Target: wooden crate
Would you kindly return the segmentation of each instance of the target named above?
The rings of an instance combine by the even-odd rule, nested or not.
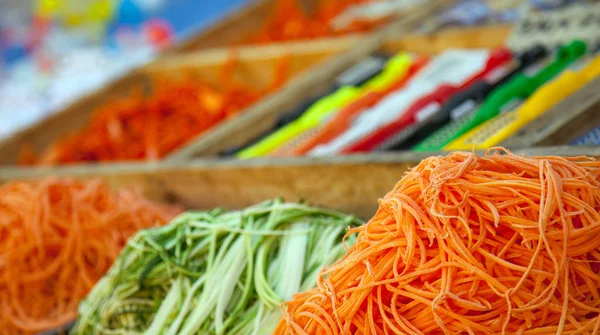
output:
[[[352,51],[345,53],[358,43],[363,47],[375,49],[383,37],[382,32],[368,37],[349,37],[261,46],[253,46],[236,49],[238,61],[234,74],[239,81],[258,86],[265,85],[272,76],[276,62],[282,55],[290,55],[291,71],[291,79],[279,90],[239,114],[242,121],[249,115],[261,115],[268,111],[281,111],[300,101],[294,97],[302,97],[304,93],[323,86],[320,81],[331,78],[345,69],[349,59],[356,59]],[[158,74],[175,77],[183,71],[191,71],[203,79],[211,81],[216,79],[220,68],[231,58],[231,49],[213,49],[186,55],[163,58],[145,67],[136,70],[98,91],[80,99],[65,109],[7,138],[0,140],[0,165],[13,165],[17,163],[20,149],[24,144],[31,145],[34,150],[39,152],[57,139],[83,127],[87,122],[94,109],[113,98],[129,94],[132,87],[138,86],[151,87],[149,78],[153,75]],[[424,7],[405,19],[393,23],[394,32],[404,32],[432,15],[432,10],[442,8],[442,0],[435,0],[439,7]],[[169,159],[185,159],[192,155],[175,152]],[[219,133],[222,126],[218,126],[199,136],[198,140],[214,132]],[[194,147],[195,139],[188,145]],[[221,125],[226,126],[229,120]]]
[[[485,47],[492,48],[500,46],[512,28],[502,25],[479,28],[455,29],[426,35],[408,34],[398,37],[400,29],[387,31],[367,39],[361,39],[360,47],[352,48],[359,40],[353,37],[291,44],[244,48],[239,50],[240,64],[237,75],[240,79],[265,83],[273,69],[272,62],[284,51],[290,53],[295,72],[299,73],[295,79],[279,91],[243,112],[237,117],[226,121],[201,135],[196,140],[165,158],[170,162],[182,162],[198,157],[214,155],[227,148],[245,143],[270,127],[281,114],[310,95],[325,91],[335,76],[377,49],[389,52],[404,50],[427,54],[436,54],[450,47],[478,48]],[[0,165],[10,165],[16,162],[21,143],[31,143],[39,150],[58,137],[82,126],[87,120],[93,108],[103,102],[106,97],[122,94],[150,73],[162,73],[176,75],[177,69],[189,68],[202,74],[203,78],[215,78],[218,68],[228,56],[228,50],[220,49],[169,58],[138,71],[136,75],[122,79],[117,84],[81,101],[70,108],[0,143]],[[600,80],[596,80],[549,111],[502,144],[510,148],[529,147],[536,145],[559,145],[564,144],[600,123]],[[313,71],[300,73],[307,63],[316,64]]]
[[[331,64],[329,73],[311,73],[313,85],[295,95],[281,95],[277,97],[282,103],[274,105],[263,105],[249,113],[223,124],[198,140],[184,147],[168,157],[167,161],[180,162],[196,158],[216,155],[229,148],[244,145],[272,127],[280,115],[286,111],[282,106],[289,105],[295,106],[308,97],[325,91],[340,72],[333,69],[346,69],[377,50],[389,53],[408,51],[420,54],[436,55],[450,48],[496,48],[502,46],[513,28],[508,25],[495,25],[482,27],[451,29],[429,34],[405,34],[399,39],[394,29],[387,29],[380,38],[371,40],[337,58],[335,66]],[[501,144],[509,148],[526,148],[545,145],[565,145],[600,124],[600,77],[552,108]]]
[[[155,200],[180,203],[189,208],[204,209],[219,207],[234,209],[241,208],[275,197],[284,197],[287,201],[307,200],[312,203],[352,213],[364,218],[370,217],[378,207],[377,200],[385,195],[403,176],[407,169],[417,164],[424,158],[431,155],[445,155],[449,153],[421,153],[406,152],[334,157],[239,160],[199,160],[182,164],[119,164],[93,167],[77,166],[28,170],[15,168],[0,168],[0,183],[17,179],[36,179],[45,176],[70,176],[78,178],[101,178],[114,188],[127,187],[137,187],[147,196]],[[521,154],[533,155],[600,156],[600,147],[542,147],[512,151]]]

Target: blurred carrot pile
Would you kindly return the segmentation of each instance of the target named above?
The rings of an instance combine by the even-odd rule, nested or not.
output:
[[[78,304],[110,267],[125,245],[128,238],[141,229],[165,224],[180,212],[182,208],[151,202],[132,190],[121,190],[115,193],[110,191],[108,186],[98,180],[80,181],[67,178],[47,178],[39,181],[13,182],[0,186],[0,335],[32,334],[60,327],[75,319]]]
[[[283,55],[276,65],[275,75],[270,84],[263,90],[234,80],[233,75],[236,60],[232,58],[222,67],[218,86],[199,79],[189,72],[181,79],[168,79],[156,76],[152,78],[152,94],[144,95],[141,87],[137,87],[126,97],[110,100],[96,110],[86,126],[74,133],[64,137],[52,144],[40,155],[35,154],[28,146],[21,149],[20,165],[51,165],[80,162],[124,161],[137,160],[153,161],[165,156],[218,123],[238,113],[284,83],[288,76],[288,57]]]
[[[377,0],[336,0],[320,1],[315,7],[312,13],[308,13],[306,8],[302,4],[303,1],[312,2],[308,0],[276,0],[274,13],[271,17],[257,34],[251,38],[250,43],[265,43],[320,38],[331,36],[336,36],[351,33],[363,32],[371,30],[385,21],[384,18],[372,20],[354,20],[349,24],[337,29],[333,27],[332,22],[341,14],[352,6],[377,2]]]

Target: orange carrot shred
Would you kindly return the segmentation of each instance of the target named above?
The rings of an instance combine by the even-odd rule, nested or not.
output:
[[[47,178],[41,181],[29,182],[13,182],[0,186],[0,335],[32,334],[60,327],[75,319],[78,305],[97,281],[105,274],[124,246],[128,238],[138,230],[167,223],[180,211],[179,207],[162,205],[145,200],[135,192],[125,190],[112,194],[106,185],[97,180],[79,181],[68,179]]]
[[[515,155],[502,148],[496,148],[481,157],[473,153],[453,153],[443,157],[430,157],[411,170],[380,202],[379,210],[367,224],[350,230],[348,234],[358,234],[358,242],[350,248],[344,257],[320,273],[316,288],[296,295],[282,306],[283,316],[274,334],[598,334],[600,325],[600,162],[586,157],[567,158],[554,156],[530,157]]]

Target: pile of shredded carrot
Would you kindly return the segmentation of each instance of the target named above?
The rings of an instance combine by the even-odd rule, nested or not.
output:
[[[200,80],[190,72],[184,74],[182,79],[168,79],[158,76],[152,77],[152,94],[145,96],[139,87],[126,97],[110,100],[95,111],[90,121],[84,128],[57,141],[51,145],[38,157],[33,151],[25,146],[21,152],[20,165],[51,165],[80,162],[124,161],[139,160],[153,161],[164,157],[220,122],[235,115],[261,98],[268,93],[280,87],[287,79],[289,57],[284,55],[276,65],[274,77],[268,87],[262,90],[233,80],[233,71],[235,60],[226,63],[222,70],[218,88],[207,82]]]
[[[110,192],[107,186],[96,180],[83,182],[70,179],[49,178],[41,181],[31,182],[14,182],[0,186],[0,334],[31,334],[60,327],[75,319],[79,302],[110,267],[131,235],[141,229],[166,223],[179,212],[179,208],[153,203],[130,191]]]
[[[372,2],[376,0],[338,0],[320,1],[312,13],[307,13],[306,9],[301,5],[302,0],[277,0],[275,4],[274,12],[264,25],[250,40],[253,43],[265,43],[322,38],[346,34],[370,31],[385,22],[385,19],[379,19],[370,21],[358,20],[341,29],[333,29],[330,24],[332,20],[342,13],[351,6]]]
[[[530,157],[514,155],[500,147],[482,157],[469,153],[453,153],[446,157],[430,157],[413,169],[382,199],[376,215],[364,226],[351,230],[349,234],[358,234],[358,240],[342,259],[321,272],[316,289],[297,295],[282,307],[284,315],[275,334],[598,334],[600,327],[600,162],[590,158]]]

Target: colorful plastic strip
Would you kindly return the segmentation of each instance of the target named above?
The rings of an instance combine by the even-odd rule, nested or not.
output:
[[[269,155],[279,147],[310,129],[318,125],[336,111],[344,107],[367,92],[374,87],[387,83],[393,76],[406,71],[410,65],[411,61],[411,57],[406,53],[402,53],[390,59],[381,72],[369,80],[360,88],[353,86],[348,86],[342,87],[330,95],[322,98],[305,111],[301,117],[282,128],[271,134],[258,143],[238,153],[236,157],[243,158],[251,158]]]
[[[278,119],[270,130],[264,132],[254,139],[243,145],[230,148],[221,153],[221,156],[229,156],[234,155],[245,148],[250,147],[260,142],[274,132],[299,118],[305,111],[322,98],[331,94],[340,88],[346,86],[357,86],[361,85],[378,74],[387,66],[389,57],[382,54],[376,54],[368,57],[356,65],[345,71],[336,77],[333,84],[323,93],[317,96],[313,96],[308,98],[290,111],[285,113]]]
[[[459,85],[452,85],[442,84],[433,92],[417,100],[403,113],[396,119],[345,148],[341,153],[366,152],[371,151],[381,146],[389,147],[391,143],[385,143],[391,139],[395,141],[399,140],[397,136],[405,129],[418,122],[429,118],[431,114],[437,112],[444,103],[452,96],[501,67],[508,63],[512,60],[512,54],[510,50],[504,48],[495,51],[491,54],[484,69],[474,75]]]
[[[484,69],[489,57],[489,52],[485,50],[450,50],[435,58],[421,71],[412,79],[404,89],[387,96],[376,105],[362,113],[355,120],[350,128],[330,142],[316,147],[309,153],[313,155],[330,155],[340,153],[344,148],[396,118],[401,114],[414,102],[433,91],[441,84],[459,85],[469,78]]]
[[[500,114],[501,110],[512,102],[521,99],[527,98],[531,95],[541,86],[553,78],[573,62],[582,56],[586,50],[586,46],[584,42],[576,40],[567,45],[559,48],[556,55],[555,60],[531,77],[521,73],[518,74],[507,83],[499,87],[490,94],[476,112],[468,114],[458,119],[451,122],[433,134],[432,134],[414,148],[415,151],[438,151],[443,149],[446,145],[482,123]]]
[[[600,57],[597,57],[579,72],[575,72],[568,70],[561,74],[558,78],[543,86],[538,90],[521,106],[516,110],[503,113],[478,126],[452,142],[443,149],[446,150],[457,150],[486,149],[497,145],[515,133],[524,126],[570,95],[574,93],[590,81],[600,74]]]
[[[533,47],[517,56],[515,61],[490,73],[485,79],[476,82],[453,96],[438,110],[427,118],[416,123],[408,127],[380,146],[377,150],[408,150],[424,140],[429,135],[434,133],[450,122],[452,118],[457,118],[458,115],[465,115],[470,111],[474,111],[477,107],[493,90],[507,82],[517,74],[540,62],[548,56],[548,50],[543,46],[539,45]]]
[[[404,76],[399,76],[394,83],[383,91],[377,90],[371,91],[359,99],[353,102],[335,114],[333,118],[324,124],[317,131],[309,132],[312,136],[303,136],[303,139],[293,147],[289,148],[288,155],[293,156],[304,155],[318,145],[329,142],[351,127],[353,121],[360,113],[376,104],[384,97],[404,87],[407,82],[427,64],[428,58],[418,58],[410,67]]]

